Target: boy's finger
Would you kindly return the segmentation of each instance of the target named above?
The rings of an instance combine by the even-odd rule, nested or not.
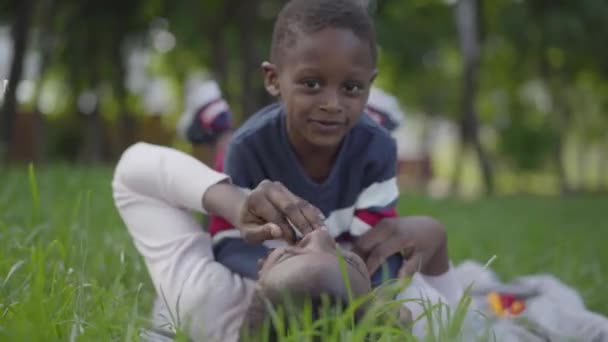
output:
[[[403,264],[399,272],[399,278],[404,278],[413,276],[413,275],[421,269],[422,258],[420,254],[418,253],[413,253],[409,259]]]
[[[321,228],[325,226],[325,217],[321,211],[321,210],[316,207],[309,202],[300,198],[295,195],[291,193],[286,189],[282,190],[287,193],[285,195],[291,198],[291,203],[295,205],[299,211],[308,226],[310,226],[311,230]]]
[[[376,245],[370,252],[366,262],[370,274],[372,274],[391,256],[398,253],[405,248],[404,243],[401,239],[396,238],[390,239],[390,238]]]
[[[283,222],[285,223],[280,223],[279,226],[281,230],[281,238],[291,245],[295,244],[296,240],[296,236],[294,230],[292,229],[290,224],[285,221]]]
[[[320,211],[308,202],[298,197],[293,194],[279,182],[274,182],[273,188],[267,192],[268,199],[288,220],[301,235],[306,235],[315,229],[324,225],[321,221],[322,215]]]
[[[304,235],[302,232],[302,230],[297,227],[289,218],[290,217],[286,217],[286,220],[288,223],[293,232],[296,239],[296,240],[300,240]]]
[[[254,243],[256,244],[261,243],[267,240],[279,239],[282,238],[282,233],[281,228],[277,225],[273,223],[269,223],[259,226],[246,227],[246,229],[243,229],[243,239],[249,243]]]
[[[284,232],[284,238],[291,243],[295,243],[296,235],[306,235],[318,227],[324,226],[322,219],[323,217],[320,211],[309,203],[292,194],[288,189],[279,182],[263,182],[262,186],[264,190],[264,201],[270,204],[280,219],[275,219],[271,222],[277,222],[281,227]]]
[[[378,254],[381,250],[384,255],[388,256],[398,252],[402,246],[400,246],[401,240],[397,237],[390,236],[389,231],[381,229],[374,228],[357,238],[352,250],[364,259],[368,258],[373,253]],[[386,249],[395,249],[394,253],[387,254]]]
[[[325,222],[325,217],[321,210],[314,206],[308,202],[301,208],[301,210],[303,215],[307,220],[313,229],[320,229],[326,227]]]
[[[303,213],[301,208],[307,206],[306,202],[301,201],[299,202],[291,203],[286,206],[283,210],[285,216],[287,221],[291,223],[292,229],[297,231],[298,235],[302,235],[303,236],[313,231],[314,227],[308,220]]]
[[[366,265],[369,273],[371,275],[373,275],[386,259],[388,255],[384,255],[382,248],[375,248],[369,255],[366,261]]]
[[[278,224],[284,222],[283,216],[280,211],[279,211],[264,197],[257,199],[255,203],[253,203],[250,209],[250,213],[255,217],[259,219],[259,223],[263,224],[268,222]]]
[[[380,229],[377,227],[368,231],[362,235],[358,237],[355,243],[353,250],[359,255],[364,256],[369,255],[373,251],[377,249],[383,243],[391,238],[388,229]]]
[[[280,232],[279,237],[275,232],[274,239],[283,239],[290,244],[295,243],[295,234],[279,209],[274,206],[273,203],[268,200],[267,197],[263,197],[255,204],[251,214],[256,217],[262,222],[259,223],[272,223],[279,228]],[[273,232],[277,230],[273,230]]]

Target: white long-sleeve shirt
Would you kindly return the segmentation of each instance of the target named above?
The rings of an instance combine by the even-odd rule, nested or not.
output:
[[[236,341],[254,290],[254,282],[235,274],[214,260],[211,237],[201,227],[191,214],[192,211],[204,212],[202,205],[203,195],[211,186],[227,179],[226,175],[216,172],[192,157],[174,149],[143,143],[137,143],[125,151],[116,168],[112,184],[115,204],[133,239],[136,248],[143,257],[157,293],[164,318],[175,328],[184,329],[193,341]],[[434,302],[441,301],[450,303],[448,291],[441,291],[441,286],[435,286],[441,294],[428,284],[453,284],[451,271],[439,281],[415,276],[414,281],[402,295],[408,298],[429,298]],[[415,318],[422,312],[422,306],[407,303]],[[424,335],[424,326],[417,323],[413,330],[420,336]]]
[[[203,212],[202,200],[205,190],[228,177],[214,171],[190,156],[172,149],[143,143],[138,143],[129,148],[123,155],[116,168],[112,185],[116,206],[134,241],[135,246],[144,259],[154,286],[161,301],[169,312],[169,319],[174,325],[185,329],[194,341],[236,341],[243,318],[252,296],[254,283],[231,272],[222,265],[214,261],[210,236],[202,230],[190,211]]]

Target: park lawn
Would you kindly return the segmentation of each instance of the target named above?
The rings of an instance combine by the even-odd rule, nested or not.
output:
[[[59,165],[36,171],[35,177],[30,177],[27,168],[0,171],[1,186],[0,191],[0,340],[23,341],[83,340],[87,341],[134,340],[150,311],[153,289],[147,277],[144,264],[137,254],[113,206],[110,188],[111,168],[75,168]],[[530,273],[551,273],[578,289],[591,309],[608,315],[608,296],[603,292],[608,253],[604,245],[608,240],[608,224],[605,219],[608,208],[608,197],[581,196],[568,198],[517,196],[462,201],[452,199],[436,200],[404,194],[400,202],[400,213],[404,215],[421,214],[432,215],[442,220],[448,228],[451,255],[455,262],[470,258],[484,262],[497,255],[492,267],[506,280]]]

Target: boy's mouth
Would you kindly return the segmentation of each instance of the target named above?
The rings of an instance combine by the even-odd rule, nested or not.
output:
[[[325,120],[309,119],[308,121],[316,128],[317,128],[323,131],[330,131],[337,130],[344,126],[344,122],[341,121]]]

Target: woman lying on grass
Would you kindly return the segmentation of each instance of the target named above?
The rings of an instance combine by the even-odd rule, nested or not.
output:
[[[190,156],[169,148],[140,143],[126,150],[117,166],[112,184],[115,203],[134,241],[136,248],[143,256],[159,298],[163,318],[172,326],[159,328],[184,331],[190,339],[198,341],[236,341],[244,331],[255,335],[275,308],[287,308],[285,298],[297,298],[295,305],[300,308],[311,302],[313,314],[326,299],[331,303],[344,305],[371,292],[370,273],[388,256],[407,250],[402,276],[410,275],[417,271],[441,275],[424,277],[426,281],[446,297],[448,303],[458,301],[460,294],[457,283],[450,276],[445,234],[441,225],[429,219],[409,218],[396,224],[386,221],[386,229],[370,230],[357,246],[367,263],[356,253],[340,249],[324,229],[323,218],[318,210],[290,193],[280,184],[264,182],[248,194],[230,184],[226,176],[214,171]],[[249,241],[281,240],[289,226],[288,221],[299,227],[312,227],[298,244],[276,248],[261,262],[259,281],[255,283],[236,274],[214,261],[211,240],[189,211],[204,212],[223,216],[240,229],[242,235]],[[421,310],[410,307],[413,313]]]

